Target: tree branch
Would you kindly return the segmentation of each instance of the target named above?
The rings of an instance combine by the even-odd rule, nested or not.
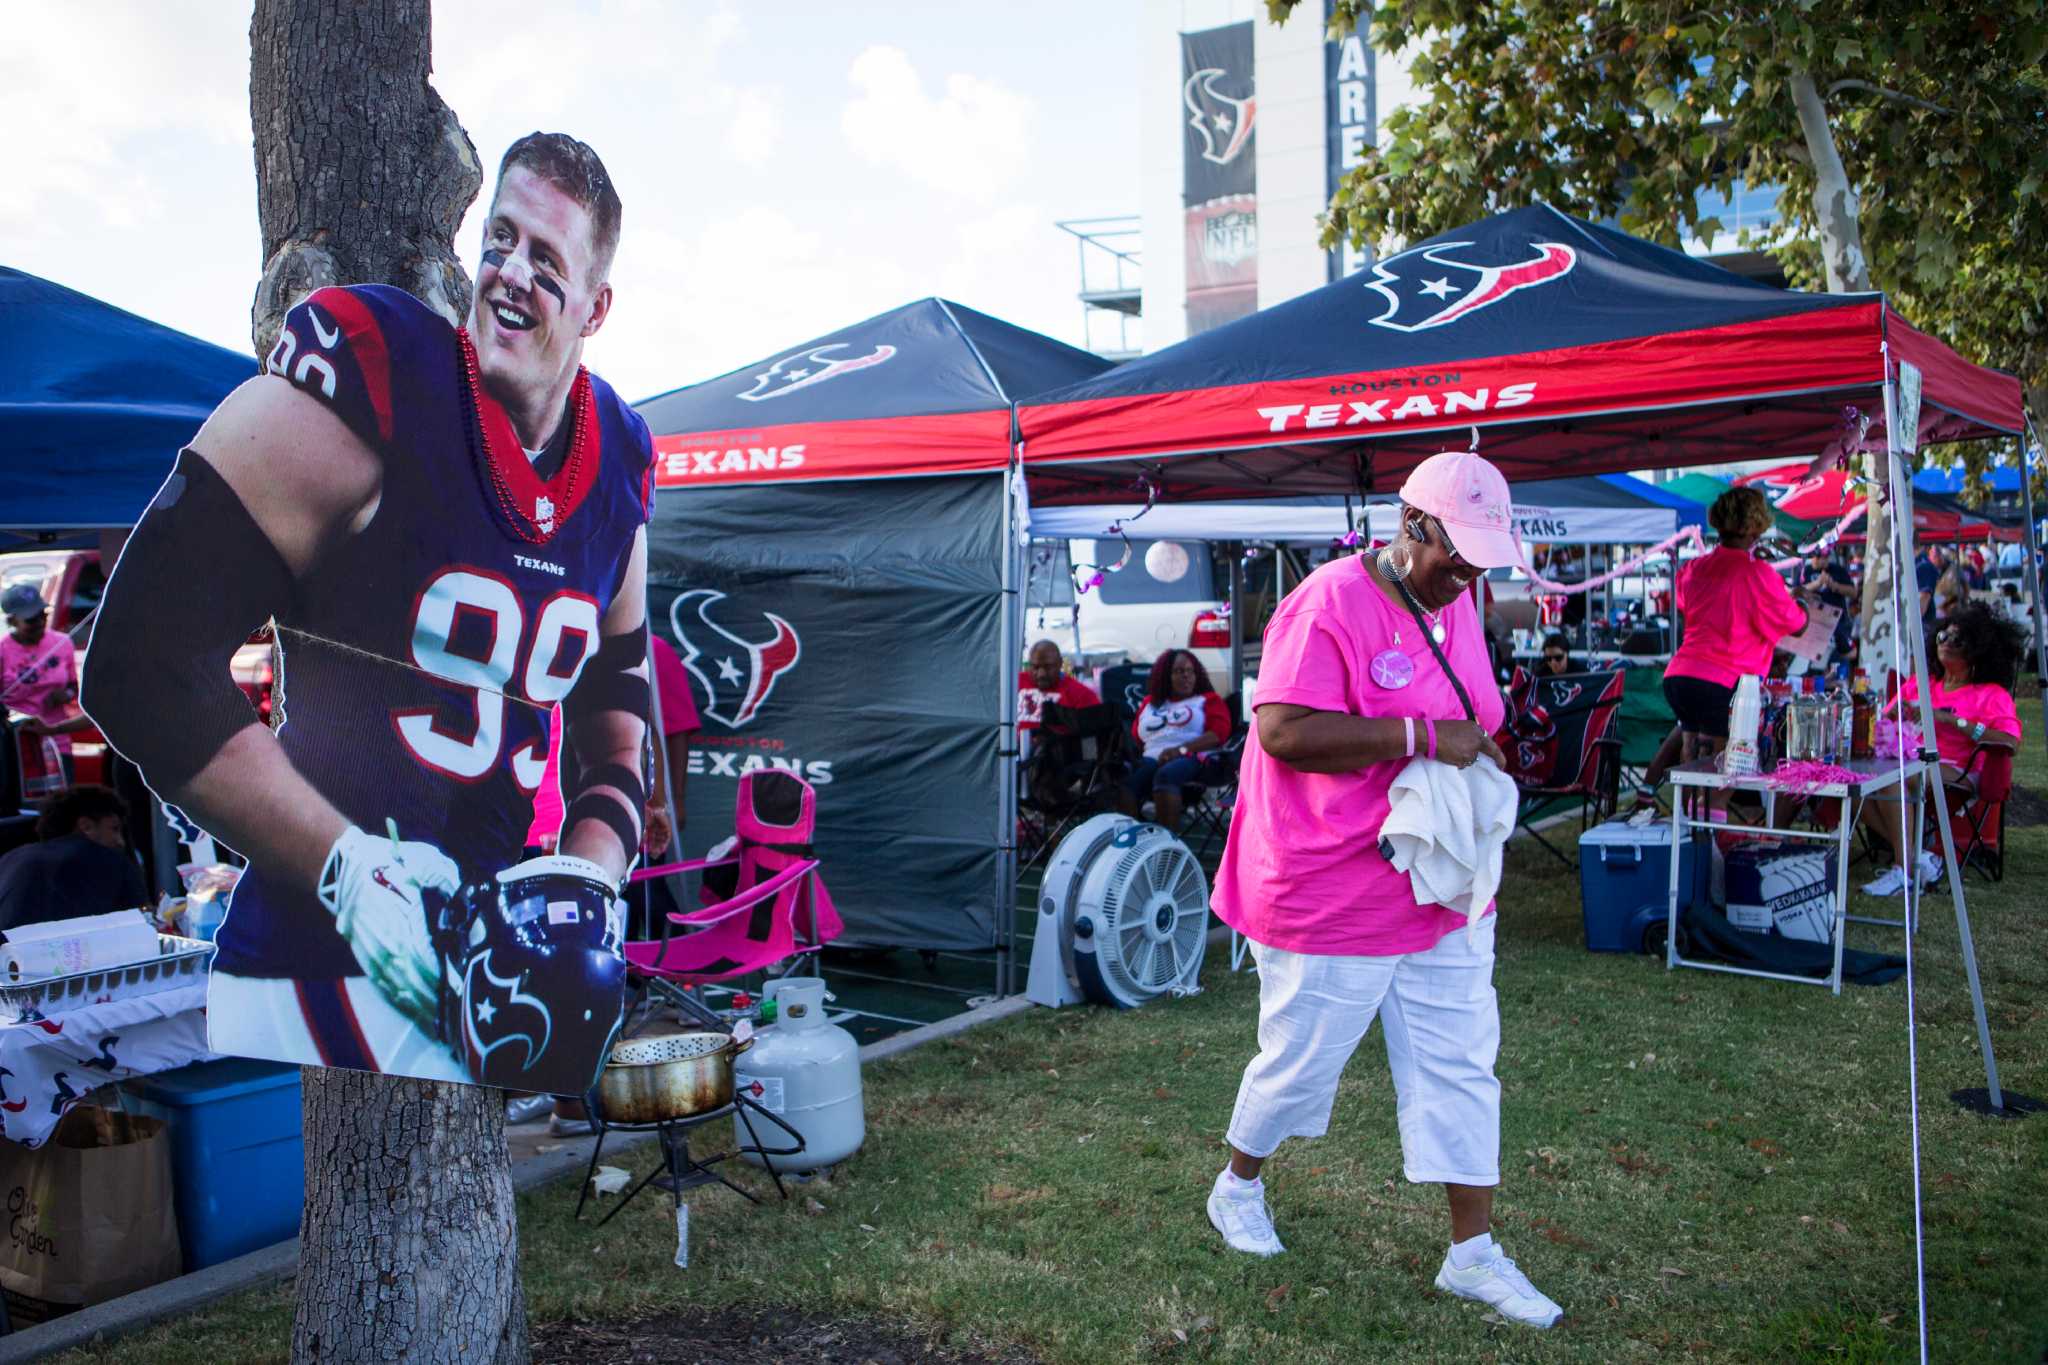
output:
[[[1946,107],[1858,79],[1844,79],[1835,82],[1828,87],[1826,95],[1830,98],[1845,90],[1856,90],[1876,94],[1889,100],[1953,117],[1954,111]]]

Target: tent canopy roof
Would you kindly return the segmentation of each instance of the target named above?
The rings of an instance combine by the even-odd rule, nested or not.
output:
[[[130,526],[140,516],[172,467],[175,455],[228,393],[258,371],[254,358],[223,349],[27,273],[0,265],[0,454],[7,493],[0,501],[0,528],[41,533]]]
[[[1098,374],[1110,361],[949,301],[928,297],[819,337],[719,377],[653,397],[635,405],[657,439],[657,484],[663,487],[955,473],[1005,468],[1011,456],[1012,400]]]
[[[1035,502],[1122,500],[1145,478],[1176,500],[1391,488],[1419,460],[1481,432],[1481,449],[1511,480],[1781,456],[1812,456],[1841,432],[1845,405],[1877,412],[1888,352],[1924,372],[1922,443],[1974,439],[2020,430],[2020,387],[2012,376],[1969,364],[1899,319],[1879,294],[1826,295],[1781,290],[1539,205],[1443,234],[1324,287],[1023,404],[1018,418]]]

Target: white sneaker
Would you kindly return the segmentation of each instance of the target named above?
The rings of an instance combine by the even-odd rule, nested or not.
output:
[[[1891,897],[1900,895],[1904,891],[1906,883],[1906,875],[1903,869],[1895,864],[1874,880],[1861,886],[1861,890],[1864,894],[1876,897]]]
[[[1209,1220],[1233,1250],[1264,1257],[1280,1254],[1285,1249],[1277,1237],[1265,1204],[1263,1185],[1255,1184],[1248,1187],[1234,1183],[1227,1170],[1217,1178],[1208,1200],[1207,1208]]]
[[[1942,863],[1939,856],[1930,851],[1924,850],[1918,855],[1917,868],[1919,885],[1924,887],[1938,880],[1942,874]]]
[[[1457,1296],[1489,1304],[1502,1316],[1512,1321],[1540,1328],[1550,1328],[1563,1316],[1563,1308],[1537,1290],[1511,1259],[1497,1245],[1489,1249],[1489,1257],[1468,1268],[1456,1268],[1448,1254],[1435,1280],[1437,1288]]]

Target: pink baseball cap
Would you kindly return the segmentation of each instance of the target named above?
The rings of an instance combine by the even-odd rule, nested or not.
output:
[[[1470,451],[1448,451],[1431,456],[1413,470],[1398,493],[1401,501],[1438,519],[1459,556],[1475,566],[1488,569],[1515,565],[1522,561],[1514,531],[1511,498],[1507,481],[1490,462]]]

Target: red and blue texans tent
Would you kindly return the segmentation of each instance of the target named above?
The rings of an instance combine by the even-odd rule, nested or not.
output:
[[[943,299],[930,297],[870,318],[719,377],[637,403],[656,439],[658,488],[881,478],[1002,470],[1012,460],[1013,400],[1099,374],[1110,364],[1091,354]]]
[[[1815,294],[1777,289],[1544,206],[1530,206],[1427,240],[1347,278],[1021,405],[1018,424],[1034,503],[1123,501],[1145,479],[1163,499],[1229,499],[1279,493],[1391,490],[1420,459],[1481,433],[1480,450],[1512,480],[1767,458],[1812,457],[1840,432],[1848,405],[1880,417],[1889,364],[1907,360],[1923,372],[1922,445],[2019,433],[2023,424],[2020,384],[2012,375],[1971,364],[1897,316],[1881,294]]]
[[[1013,495],[1013,399],[1094,375],[1108,367],[1102,359],[953,303],[929,298],[782,351],[755,364],[637,405],[656,438],[658,497],[648,536],[649,616],[683,661],[703,725],[691,747],[685,841],[693,857],[732,829],[737,780],[763,768],[797,772],[817,790],[814,847],[845,925],[844,943],[998,953],[999,990],[1005,991],[1014,925],[1016,794],[1010,737],[1019,660],[1017,500]]]

